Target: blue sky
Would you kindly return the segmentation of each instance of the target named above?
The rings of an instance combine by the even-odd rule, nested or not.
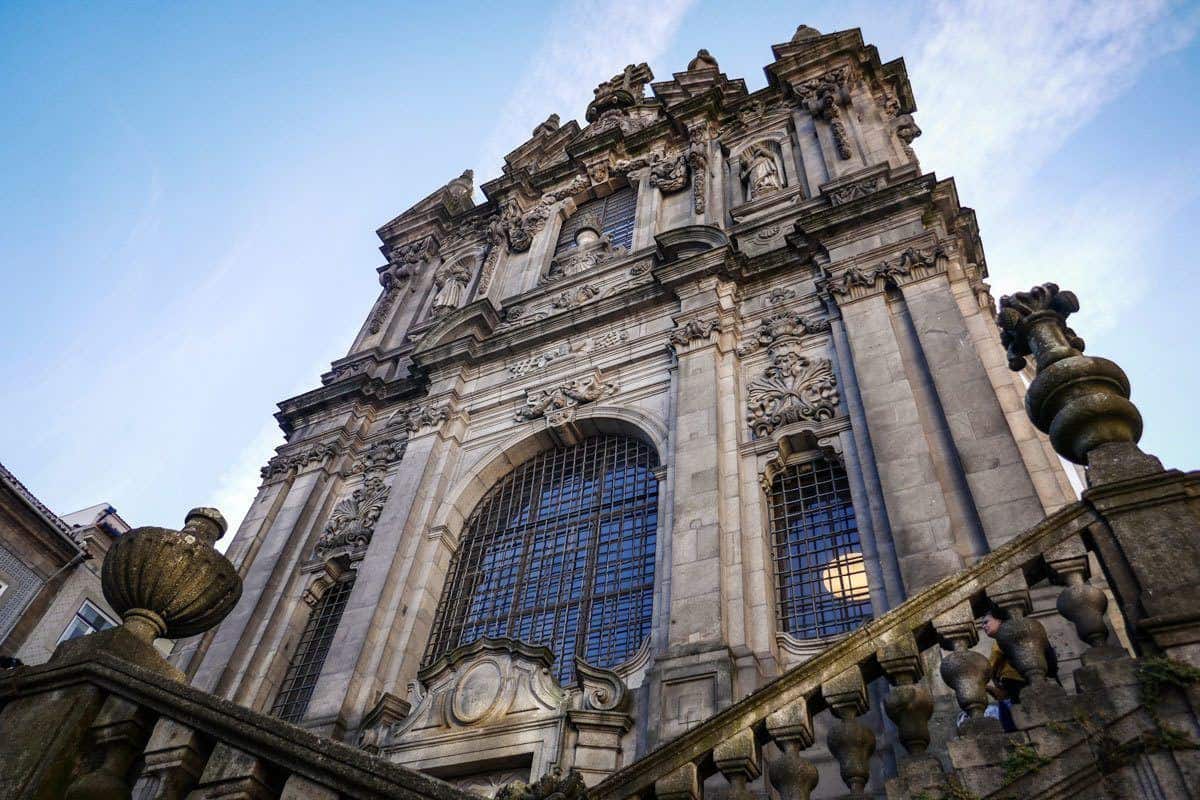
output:
[[[801,21],[825,31],[859,27],[885,60],[905,56],[925,133],[914,145],[925,170],[957,178],[962,203],[977,209],[995,295],[1051,279],[1078,293],[1085,308],[1074,321],[1090,352],[1115,359],[1129,374],[1148,428],[1142,446],[1178,468],[1200,468],[1194,398],[1200,394],[1194,321],[1200,311],[1194,236],[1200,224],[1200,7],[1174,3],[719,3],[706,0],[598,0],[584,3],[428,4],[372,3],[0,3],[0,291],[3,329],[0,458],[52,508],[63,513],[107,499],[133,524],[178,524],[192,505],[217,504],[235,524],[254,495],[259,469],[280,440],[271,415],[277,401],[315,386],[330,360],[342,356],[376,296],[377,227],[469,166],[480,182],[499,173],[500,158],[551,112],[580,120],[593,87],[631,61],[647,61],[660,79],[682,69],[700,46],[710,49],[725,72],[759,89],[772,43],[786,41]]]

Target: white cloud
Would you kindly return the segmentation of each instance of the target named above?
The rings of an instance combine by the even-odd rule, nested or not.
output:
[[[276,422],[272,420],[265,424],[219,477],[210,504],[224,513],[229,525],[228,533],[218,544],[217,549],[224,553],[254,500],[260,483],[260,469],[274,453],[275,448],[284,442],[283,436]]]
[[[541,49],[532,58],[480,154],[477,176],[486,179],[499,175],[504,155],[528,139],[532,130],[552,112],[558,113],[564,122],[577,117],[582,121],[582,113],[596,86],[621,70],[627,64],[653,61],[664,52],[694,0],[665,0],[649,3],[632,0],[587,0],[583,2],[563,4],[550,20]]]
[[[1065,0],[1024,3],[999,3],[983,0],[960,3],[941,1],[933,5],[930,20],[919,35],[925,42],[910,66],[924,132],[917,151],[927,163],[951,166],[965,196],[985,198],[992,211],[1015,199],[1033,173],[1064,145],[1071,135],[1129,89],[1153,60],[1190,42],[1200,23],[1198,11],[1180,12],[1167,0],[1141,2]],[[1116,124],[1137,124],[1137,120],[1117,117]]]

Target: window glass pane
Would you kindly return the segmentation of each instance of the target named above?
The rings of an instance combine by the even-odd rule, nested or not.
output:
[[[81,637],[97,631],[104,630],[115,627],[116,623],[91,602],[84,600],[72,619],[68,624],[59,640],[60,642]]]
[[[605,197],[591,200],[581,204],[573,214],[562,223],[556,247],[556,253],[561,253],[575,246],[575,236],[581,228],[591,227],[608,236],[614,248],[623,247],[627,249],[631,247],[635,220],[637,193],[633,187],[626,186]]]
[[[302,719],[307,708],[354,584],[356,573],[351,571],[327,590],[313,608],[284,677],[274,703],[271,713],[289,722],[297,722]]]
[[[872,616],[866,573],[847,478],[841,464],[825,459],[789,466],[773,481],[771,493],[771,524],[776,575],[778,624],[782,630],[802,638],[814,638],[849,632]]]
[[[653,587],[658,484],[653,472],[658,460],[649,446],[635,439],[617,436],[597,436],[572,447],[544,452],[519,466],[484,497],[468,520],[460,548],[453,559],[425,659],[426,665],[444,653],[484,635],[509,637],[549,647],[555,654],[555,674],[564,685],[572,680],[576,653],[598,667],[612,667],[634,654],[649,631]]]

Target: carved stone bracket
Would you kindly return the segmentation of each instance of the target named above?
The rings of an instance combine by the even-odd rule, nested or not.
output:
[[[770,347],[773,343],[786,337],[796,337],[827,332],[831,329],[829,320],[816,317],[807,317],[794,312],[785,310],[773,314],[761,320],[758,327],[753,333],[737,350],[739,356],[746,356],[764,347]]]
[[[309,465],[323,462],[328,458],[337,456],[342,452],[342,448],[335,442],[326,442],[313,445],[297,452],[277,454],[268,461],[267,465],[263,467],[260,474],[264,481],[269,481],[287,475],[293,470],[300,470]]]
[[[945,251],[939,243],[927,248],[908,248],[896,258],[880,262],[877,266],[867,269],[851,267],[835,278],[826,279],[820,283],[831,294],[851,300],[859,299],[880,291],[887,285],[902,285],[945,270],[948,258]]]
[[[421,265],[431,260],[437,255],[439,248],[438,240],[431,235],[418,240],[393,248],[386,268],[381,268],[379,279],[384,291],[376,303],[368,319],[368,333],[373,334],[379,333],[391,310],[409,279],[420,271]]]
[[[522,422],[545,416],[550,425],[557,426],[573,421],[578,405],[614,395],[618,390],[615,382],[605,381],[597,368],[591,374],[570,380],[548,389],[527,391],[525,402],[515,412],[515,421]]]
[[[376,522],[389,495],[390,489],[379,476],[367,477],[362,485],[336,505],[316,545],[316,551],[319,558],[326,559],[366,546],[371,540]]]
[[[404,412],[405,425],[410,434],[415,435],[431,428],[436,428],[449,419],[451,412],[449,403],[437,404],[433,403],[422,405],[415,405]]]
[[[592,666],[577,656],[575,660],[577,685],[580,691],[580,705],[585,710],[610,712],[627,710],[630,700],[624,681],[613,671]]]
[[[805,82],[796,87],[801,104],[814,118],[821,119],[829,123],[839,157],[844,160],[850,159],[852,155],[847,132],[839,109],[850,104],[849,86],[850,72],[849,67],[841,67],[830,71],[819,77]]]
[[[669,347],[677,353],[686,352],[694,342],[706,342],[721,331],[721,321],[715,318],[708,319],[693,319],[673,329],[668,337]]]

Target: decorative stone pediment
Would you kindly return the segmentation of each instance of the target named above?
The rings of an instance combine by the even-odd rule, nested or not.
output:
[[[398,740],[429,732],[505,725],[540,717],[560,715],[566,707],[567,694],[556,682],[550,672],[554,654],[547,648],[505,638],[483,637],[440,658],[419,672],[418,679],[422,690],[415,708],[396,730],[394,738]]]
[[[617,386],[615,382],[606,381],[597,368],[592,373],[569,380],[547,389],[537,390],[527,390],[525,402],[515,411],[515,418],[519,423],[545,416],[550,425],[555,426],[564,424],[574,419],[576,410],[579,405],[616,394]]]

